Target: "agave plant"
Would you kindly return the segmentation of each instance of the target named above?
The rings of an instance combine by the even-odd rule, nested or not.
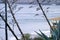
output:
[[[41,30],[39,30],[41,32],[39,33],[35,31],[38,35],[43,38],[43,40],[60,40],[60,20],[59,23],[56,23],[57,26],[57,28],[55,28],[55,29],[51,28],[51,32],[52,32],[51,35],[52,35],[51,38],[47,37]],[[41,33],[41,34],[40,34]]]
[[[42,30],[38,30],[42,33],[41,34],[35,31],[42,39],[43,37],[43,40],[49,40],[49,38],[42,32],[40,31]]]

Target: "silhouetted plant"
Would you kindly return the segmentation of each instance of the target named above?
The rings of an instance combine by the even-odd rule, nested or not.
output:
[[[52,34],[51,32],[52,37],[50,38],[46,36],[43,32],[40,31],[42,30],[38,30],[42,33],[41,34],[35,31],[39,36],[43,38],[43,40],[60,40],[60,20],[59,23],[55,24],[57,25],[57,28],[53,28],[55,29],[51,28]]]

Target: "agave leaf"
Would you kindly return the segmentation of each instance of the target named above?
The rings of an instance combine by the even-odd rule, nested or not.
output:
[[[58,31],[59,30],[55,29],[51,31],[53,31],[53,35],[54,33],[56,37],[58,35]]]
[[[57,36],[57,40],[59,40],[60,38],[60,20],[58,24],[57,22],[57,28],[56,29],[58,33]]]
[[[40,29],[39,31],[40,31],[42,35],[45,40],[50,40],[43,32],[42,33]]]
[[[52,30],[51,28],[53,40],[58,40],[59,38],[59,26],[57,24],[57,28],[56,28]]]
[[[43,37],[41,34],[35,31],[40,37]]]
[[[53,40],[56,40],[58,37],[58,33],[56,29],[54,29],[53,31],[52,29],[52,34]]]

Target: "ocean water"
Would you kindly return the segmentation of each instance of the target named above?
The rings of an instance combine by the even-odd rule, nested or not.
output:
[[[50,36],[50,28],[44,16],[42,13],[40,9],[39,11],[36,11],[36,8],[40,7],[36,5],[19,5],[19,4],[17,5],[16,9],[12,11],[15,13],[14,15],[18,23],[19,23],[19,25],[23,33],[29,33],[33,35],[38,35],[34,32],[35,31],[39,32],[39,28],[43,33],[45,33],[47,36]],[[50,19],[55,17],[60,17],[60,9],[59,8],[60,8],[60,5],[42,5],[43,6],[43,8],[50,22],[52,21]],[[11,14],[8,12],[8,23],[9,23],[9,25],[11,26],[12,30],[15,32],[16,35],[19,36],[20,35],[21,36],[20,32],[19,31],[16,25],[14,22],[13,18],[12,18]],[[0,40],[2,39],[5,40],[5,29],[0,29]],[[14,37],[11,32],[9,31],[9,29],[8,29],[8,38],[9,38],[9,40],[13,40],[14,39]],[[4,22],[2,21],[2,19],[0,18],[0,24],[1,26],[0,27],[2,27],[5,28]],[[22,9],[18,10],[19,9],[19,7],[24,7]],[[29,6],[32,6],[32,8],[29,8]],[[3,11],[4,9],[0,10]],[[1,4],[3,6],[3,4]],[[49,7],[49,9],[47,9]],[[37,16],[36,14],[38,14]],[[1,9],[1,8],[0,9]],[[9,10],[9,9],[8,9]],[[17,10],[18,10],[18,11]]]

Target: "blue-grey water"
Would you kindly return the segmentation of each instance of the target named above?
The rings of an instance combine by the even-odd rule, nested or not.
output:
[[[17,22],[18,22],[21,29],[22,29],[23,33],[29,33],[34,35],[37,34],[33,31],[35,31],[39,32],[39,29],[43,32],[48,36],[50,36],[50,28],[44,16],[41,11],[41,10],[36,11],[36,7],[37,8],[39,7],[36,5],[17,5],[16,9],[12,11],[16,14],[13,15],[16,17]],[[49,19],[56,17],[60,17],[60,8],[59,10],[60,6],[60,5],[42,5],[45,12],[50,22],[52,21]],[[20,36],[20,34],[16,25],[14,22],[14,21],[9,11],[8,13],[8,22],[12,29],[18,37],[19,34]],[[0,29],[0,40],[2,39],[5,40],[5,29]],[[10,31],[8,29],[8,36],[9,40],[13,40],[12,36],[13,37],[14,37]],[[1,27],[5,28],[4,21],[2,21],[1,17],[0,20],[0,27]],[[0,7],[0,9],[5,6],[2,4],[1,3],[2,7]],[[18,10],[19,8],[20,7],[24,7],[22,9]],[[4,7],[1,11],[1,12],[4,11]],[[29,8],[29,6],[32,6],[32,8]],[[48,9],[47,10],[47,8],[48,8]],[[9,10],[9,9],[8,8],[8,10]],[[37,14],[39,15],[36,15]]]

